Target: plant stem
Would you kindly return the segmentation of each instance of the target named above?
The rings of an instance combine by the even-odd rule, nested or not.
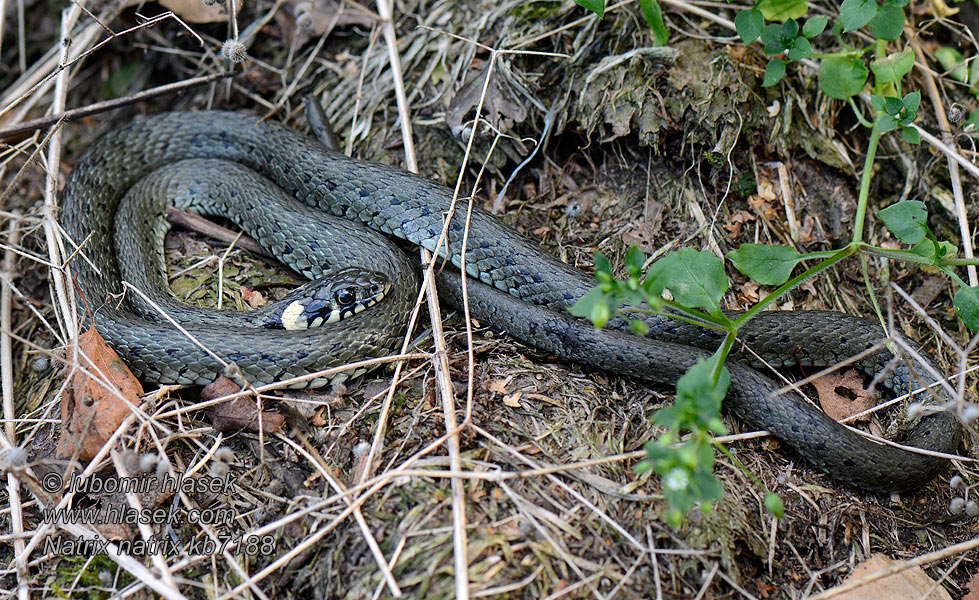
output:
[[[868,145],[861,180],[857,210],[852,241],[856,243],[862,242],[870,184],[873,174],[873,165],[881,134],[880,127],[881,117],[879,113],[875,118]]]
[[[714,364],[711,375],[714,386],[716,386],[718,382],[728,355],[736,340],[737,330],[730,330],[727,334],[715,354],[718,358]]]

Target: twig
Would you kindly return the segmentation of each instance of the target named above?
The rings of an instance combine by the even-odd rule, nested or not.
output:
[[[7,143],[14,143],[37,130],[50,126],[60,121],[71,121],[132,104],[151,98],[172,93],[183,91],[227,77],[232,77],[234,73],[220,73],[190,79],[153,88],[123,97],[96,103],[86,106],[11,125],[0,129],[0,141]]]
[[[928,553],[915,558],[904,561],[866,575],[811,597],[810,600],[827,600],[842,594],[846,592],[911,568],[918,567],[979,548],[979,536],[970,540],[949,546],[940,550]]]
[[[426,271],[423,284],[426,288],[433,338],[436,350],[432,360],[442,401],[446,432],[458,432],[455,416],[453,387],[448,373],[447,346],[442,328],[441,316],[434,278],[433,268]],[[387,45],[401,124],[407,169],[416,174],[418,170],[400,60],[394,27],[391,0],[378,0],[377,5],[382,30]],[[469,600],[468,551],[465,508],[465,493],[462,480],[454,477],[451,481],[452,496],[453,534],[455,577],[455,597],[459,600]],[[457,435],[452,435],[445,441],[452,470],[460,470],[460,449]],[[420,253],[424,264],[432,261],[432,255],[422,247]],[[451,212],[446,217],[446,224],[452,217]],[[453,204],[458,196],[454,195]]]
[[[0,376],[2,380],[2,394],[3,412],[5,421],[4,431],[11,445],[16,444],[16,415],[14,403],[12,349],[11,339],[12,283],[16,255],[8,249],[3,256],[3,270],[1,275],[3,286],[0,298],[0,353]],[[29,588],[30,574],[27,568],[27,557],[24,552],[26,543],[21,537],[24,533],[22,505],[19,482],[12,472],[7,473],[7,487],[10,510],[11,532],[14,536],[15,568],[17,575],[17,596],[22,600],[29,599]],[[19,243],[21,221],[15,217],[8,221],[7,242],[12,248]]]
[[[965,205],[959,166],[950,156],[946,156],[955,205],[965,259],[970,259],[974,258],[972,243],[972,238]],[[943,100],[940,94],[931,69],[922,69],[926,88],[941,131],[945,142],[958,154],[955,142],[944,108]],[[917,39],[913,36],[909,36],[918,61],[927,65],[927,59]],[[975,287],[978,283],[976,266],[968,264],[967,269],[970,285]]]

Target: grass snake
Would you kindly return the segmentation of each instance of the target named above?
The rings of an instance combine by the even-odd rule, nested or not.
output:
[[[263,201],[249,194],[268,194],[299,200],[298,217],[258,223],[277,253],[298,256],[295,268],[311,278],[352,265],[393,277],[391,290],[377,306],[327,327],[291,332],[209,323],[204,310],[182,323],[195,338],[257,382],[270,382],[393,352],[403,337],[407,311],[415,299],[417,279],[401,252],[387,253],[390,241],[366,233],[367,228],[427,249],[459,266],[466,215],[456,213],[448,224],[446,243],[436,247],[453,194],[445,186],[393,167],[345,157],[282,125],[235,112],[173,112],[138,120],[107,133],[76,163],[62,195],[61,224],[76,243],[88,238],[83,251],[88,260],[74,260],[72,267],[77,283],[96,312],[95,327],[142,378],[164,383],[208,383],[223,367],[165,320],[139,314],[128,302],[114,299],[122,293],[120,266],[128,259],[117,259],[112,225],[121,198],[138,186],[173,188],[193,205],[197,187],[230,186],[226,193],[239,199],[246,214]],[[716,333],[661,316],[648,316],[649,336],[642,338],[624,331],[600,330],[563,311],[594,286],[592,277],[556,258],[485,211],[473,211],[465,258],[471,316],[530,344],[571,360],[657,384],[672,384],[700,357],[713,352],[720,341]],[[724,404],[749,425],[769,430],[815,466],[842,481],[867,490],[896,491],[919,487],[947,467],[947,460],[873,442],[841,426],[794,393],[775,395],[779,386],[752,368],[745,357],[727,361],[733,383]],[[884,336],[878,323],[837,313],[810,311],[763,311],[742,329],[739,338],[763,360],[777,367],[832,365],[876,345]],[[926,415],[900,437],[901,443],[943,453],[955,452],[962,431],[957,419],[945,410]],[[855,364],[897,394],[910,387],[909,371],[884,349]],[[292,243],[276,241],[284,230],[297,230],[316,251],[329,246],[348,257],[314,255]],[[459,275],[445,268],[439,276],[439,293],[456,306],[461,300]],[[116,219],[125,230],[146,219],[145,239],[161,235],[149,223],[154,208]],[[329,226],[313,225],[312,213],[330,215],[353,226],[339,234],[328,234]],[[167,303],[170,293],[160,290],[166,277],[151,274],[136,287],[158,289],[153,298]],[[152,258],[129,269],[125,275],[159,271],[161,258]]]

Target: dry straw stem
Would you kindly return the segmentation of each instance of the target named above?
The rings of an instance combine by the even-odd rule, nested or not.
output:
[[[972,245],[972,240],[965,203],[958,163],[950,157],[946,156],[962,243],[965,258],[970,259],[974,257]],[[924,77],[924,82],[940,129],[943,133],[944,142],[958,154],[958,150],[946,114],[942,97],[937,86],[933,72],[926,68],[922,70]],[[918,40],[909,33],[909,37],[918,62],[922,65],[927,65],[927,60]],[[979,282],[975,265],[968,265],[967,269],[970,285],[975,287]]]
[[[12,282],[14,274],[16,254],[8,248],[4,253],[1,277],[3,286],[0,298],[0,376],[2,388],[2,397],[5,439],[3,445],[5,451],[16,445],[16,415],[14,402],[13,375],[13,363],[11,337],[12,325]],[[11,532],[15,537],[13,545],[16,559],[12,562],[17,576],[17,597],[22,600],[26,600],[29,596],[30,575],[24,553],[25,542],[22,537],[24,533],[23,510],[18,479],[12,471],[7,472],[7,487],[10,512]],[[8,221],[7,242],[12,246],[18,246],[20,234],[21,220],[15,216]]]
[[[443,406],[446,432],[456,432],[458,428],[456,424],[453,387],[448,372],[447,347],[442,329],[441,316],[431,264],[425,274],[423,285],[426,289],[431,323],[436,350],[432,360]],[[382,30],[388,49],[390,66],[394,80],[407,168],[414,173],[418,172],[411,127],[396,36],[394,29],[392,8],[390,0],[378,0],[377,4]],[[465,497],[462,479],[452,478],[452,498],[453,534],[456,599],[463,600],[469,598],[468,561],[465,506]],[[451,435],[445,440],[452,470],[460,470],[460,465],[458,436]],[[364,476],[370,472],[375,443],[368,455]],[[421,255],[423,264],[432,262],[432,255],[422,248]],[[447,224],[451,219],[457,197],[457,192],[453,197],[449,212],[445,219]],[[465,255],[465,246],[460,250]],[[379,424],[379,432],[384,427]]]

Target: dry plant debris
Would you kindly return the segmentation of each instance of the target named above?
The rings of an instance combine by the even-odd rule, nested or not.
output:
[[[143,388],[141,384],[113,349],[109,347],[93,327],[78,337],[69,350],[69,357],[78,356],[78,367],[69,371],[61,402],[62,427],[58,447],[58,454],[64,458],[76,458],[83,461],[91,460],[100,451],[123,421],[140,405]]]
[[[181,513],[214,506],[233,510],[235,519],[216,524],[169,522],[153,532],[188,543],[230,538],[226,553],[125,558],[71,559],[42,551],[47,529],[30,497],[7,486],[4,589],[25,596],[107,597],[109,588],[126,596],[256,598],[460,597],[460,584],[471,597],[706,598],[805,598],[842,582],[856,564],[878,553],[901,559],[937,552],[927,577],[959,596],[975,578],[978,525],[964,508],[976,493],[966,483],[953,491],[940,482],[898,500],[855,493],[815,474],[774,443],[738,438],[716,469],[727,494],[709,515],[696,514],[678,531],[663,526],[660,484],[632,470],[645,442],[656,434],[648,413],[671,400],[659,390],[569,365],[477,325],[473,332],[474,374],[469,374],[465,322],[453,314],[446,319],[448,373],[455,405],[443,405],[431,360],[408,360],[389,399],[390,372],[378,372],[325,395],[294,393],[289,403],[309,419],[308,445],[258,412],[253,399],[234,407],[231,430],[207,419],[192,391],[164,390],[128,398],[146,409],[111,449],[165,454],[176,473],[231,472],[233,489],[227,494],[166,499]],[[231,81],[63,126],[64,150],[43,168],[25,157],[49,152],[43,135],[2,151],[3,209],[25,208],[15,273],[13,323],[2,332],[13,340],[9,439],[29,449],[53,447],[62,417],[71,431],[79,411],[61,407],[60,378],[35,349],[59,348],[63,339],[49,286],[49,242],[44,233],[46,174],[63,174],[98,132],[144,112],[212,106],[248,110],[304,129],[298,97],[317,93],[347,152],[383,163],[404,164],[395,88],[403,84],[424,175],[453,185],[469,139],[454,134],[472,127],[484,73],[498,60],[461,188],[467,196],[483,166],[477,199],[488,207],[515,167],[539,141],[544,149],[516,178],[505,197],[505,219],[570,263],[589,269],[595,248],[620,262],[631,242],[651,253],[680,245],[727,250],[745,242],[796,242],[807,251],[829,248],[849,226],[862,147],[843,106],[812,94],[806,70],[780,92],[758,88],[763,58],[684,3],[663,4],[676,39],[670,51],[652,51],[636,4],[623,3],[599,22],[571,2],[511,0],[495,3],[404,0],[396,5],[392,27],[404,77],[395,77],[375,4],[261,0],[240,6],[237,30],[247,37],[247,55]],[[98,23],[75,5],[70,49],[61,45],[60,14],[41,3],[27,1],[27,31],[7,19],[0,74],[7,90],[0,110],[7,123],[52,112],[227,68],[218,51],[233,28],[226,21],[208,25],[146,20],[117,3],[87,6]],[[881,165],[880,197],[912,194],[950,205],[948,173],[928,152],[893,145]],[[169,242],[174,292],[206,307],[217,304],[217,259],[224,252],[180,235]],[[780,308],[823,308],[870,314],[858,266],[849,265],[792,294]],[[957,341],[964,338],[949,307],[949,290],[917,271],[868,264],[872,282],[892,280],[931,303],[930,313]],[[269,269],[234,252],[225,261],[223,302],[243,307],[275,294],[253,292]],[[785,499],[787,517],[777,522],[764,515],[758,487],[733,465],[736,459]],[[932,349],[937,340],[906,305],[892,303],[897,325]],[[744,308],[769,291],[735,276],[731,308]],[[915,35],[926,45],[934,37],[970,43],[955,23],[942,21]],[[463,423],[456,465],[444,445],[446,410]],[[64,71],[57,68],[64,52],[74,58],[108,35],[102,25],[125,32]],[[408,351],[430,352],[430,334],[423,322]],[[946,98],[961,98],[962,88],[938,79]],[[108,457],[90,470],[120,478]],[[540,139],[550,107],[558,107],[548,139]],[[113,539],[139,539],[142,533],[103,531]],[[794,239],[785,206],[789,199],[798,227]],[[948,514],[952,495],[964,507],[959,516]],[[185,23],[194,21],[183,5],[172,8]],[[935,225],[955,232],[954,222],[940,216]],[[72,502],[111,502],[79,494]],[[464,522],[454,520],[453,505],[461,505]],[[931,115],[921,125],[939,131]],[[518,51],[494,55],[490,47]]]

